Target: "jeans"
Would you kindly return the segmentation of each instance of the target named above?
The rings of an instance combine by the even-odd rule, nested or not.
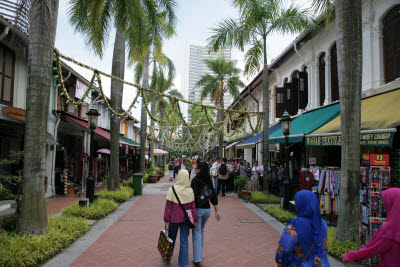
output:
[[[218,193],[218,182],[219,178],[217,177],[213,177],[214,185],[214,189],[215,193],[219,194]]]
[[[222,192],[222,196],[225,196],[227,181],[227,179],[218,179],[218,183],[217,194],[218,196],[220,189]]]
[[[198,216],[198,220],[196,226],[196,227],[193,231],[192,229],[193,250],[194,262],[202,262],[202,256],[204,241],[204,231],[205,225],[210,215],[210,209],[197,209]]]
[[[179,223],[169,223],[169,226],[168,237],[172,239],[173,241],[173,245],[175,246],[176,237],[177,237],[178,230],[180,227],[180,246],[178,262],[178,266],[183,267],[187,267],[189,264],[189,257],[188,248],[189,248],[188,244],[189,228],[186,222],[183,222]]]

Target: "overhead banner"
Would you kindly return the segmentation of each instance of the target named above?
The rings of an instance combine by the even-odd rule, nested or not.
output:
[[[82,99],[85,93],[88,88],[85,84],[78,79],[77,78],[76,83],[75,97],[79,99]],[[84,101],[85,102],[88,104],[92,103],[91,102],[90,98],[89,100],[90,94],[88,98],[87,96]]]
[[[360,146],[392,146],[393,139],[395,132],[389,133],[374,133],[364,134],[360,135]],[[341,146],[341,138],[340,134],[335,136],[318,136],[306,137],[305,146]]]

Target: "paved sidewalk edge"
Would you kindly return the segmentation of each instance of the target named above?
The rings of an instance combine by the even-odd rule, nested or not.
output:
[[[280,222],[256,205],[249,202],[247,202],[241,199],[238,199],[251,210],[255,213],[263,220],[270,225],[279,232],[282,233],[285,227],[285,225]],[[363,265],[358,265],[350,264],[352,265],[345,264],[332,257],[328,255],[329,261],[331,267],[354,266],[361,266]]]
[[[55,266],[66,267],[70,265],[90,246],[112,225],[138,200],[142,196],[133,196],[130,200],[126,202],[121,204],[117,209],[105,218],[101,220],[94,224],[86,234],[81,237],[67,248],[42,265],[40,266],[47,267],[51,267]]]

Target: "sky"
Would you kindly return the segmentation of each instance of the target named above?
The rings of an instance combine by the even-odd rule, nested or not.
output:
[[[181,91],[182,80],[184,71],[185,43],[190,40],[206,42],[211,35],[211,29],[217,26],[219,22],[226,18],[238,18],[237,12],[231,5],[231,0],[177,0],[179,5],[176,11],[178,20],[175,37],[164,41],[164,53],[173,60],[175,65],[177,74],[174,82],[177,89]],[[104,56],[101,58],[94,53],[86,43],[85,37],[81,34],[74,31],[74,28],[69,21],[68,14],[68,0],[60,0],[56,38],[56,47],[61,53],[85,64],[89,65],[111,75],[112,58],[115,30],[111,31]],[[279,35],[275,34],[270,36],[268,40],[267,53],[269,55],[268,62],[274,59],[294,40],[297,35]],[[136,89],[130,86],[124,85],[123,107],[128,108],[136,94]],[[79,73],[90,81],[93,73],[72,63],[66,62]],[[238,60],[238,65],[242,70],[244,65],[243,58],[244,53],[235,49],[232,53],[232,58]],[[133,82],[133,69],[129,67],[127,62],[125,70],[125,80]],[[102,77],[105,94],[110,97],[110,79]],[[309,4],[310,0],[295,0],[296,4],[305,7]],[[140,109],[138,104],[137,109],[133,110],[133,116],[140,120]],[[249,83],[253,77],[246,77],[242,75],[242,79],[245,84]]]

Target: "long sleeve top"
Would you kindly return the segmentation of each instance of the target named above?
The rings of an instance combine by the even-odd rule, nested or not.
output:
[[[303,189],[312,191],[312,188],[315,182],[313,173],[309,172],[308,173],[304,172],[301,172],[299,177],[300,189],[300,190],[304,190]]]
[[[164,214],[164,222],[169,223],[169,222],[174,223],[180,223],[185,221],[185,214],[184,214],[182,209],[179,204],[168,200],[167,199]],[[194,200],[193,202],[183,204],[184,209],[186,210],[190,209],[192,213],[194,220],[194,222],[197,222],[198,218]]]
[[[327,255],[327,237],[325,237],[324,242],[321,253],[317,256],[313,258],[307,257],[303,263],[302,258],[307,252],[303,252],[297,233],[292,224],[288,224],[281,236],[278,248],[275,259],[277,263],[278,267],[300,266],[303,267],[313,267],[330,266]]]
[[[196,176],[192,181],[191,184],[191,186],[194,192],[195,199],[195,203],[198,203],[198,201],[200,197],[200,195],[204,186],[204,183],[201,182],[199,177]],[[205,184],[208,186],[208,187],[213,193],[209,201],[204,204],[200,206],[196,204],[196,208],[207,209],[211,208],[210,207],[210,201],[214,206],[217,205],[218,205],[218,198],[214,190],[211,180]]]
[[[344,255],[343,256],[344,260],[348,262],[353,261],[361,260],[367,258],[371,258],[380,255],[380,262],[379,266],[384,267],[394,267],[399,266],[399,262],[398,258],[400,254],[400,244],[394,241],[388,239],[384,239],[373,236],[371,240],[361,249],[357,251],[351,251]]]

